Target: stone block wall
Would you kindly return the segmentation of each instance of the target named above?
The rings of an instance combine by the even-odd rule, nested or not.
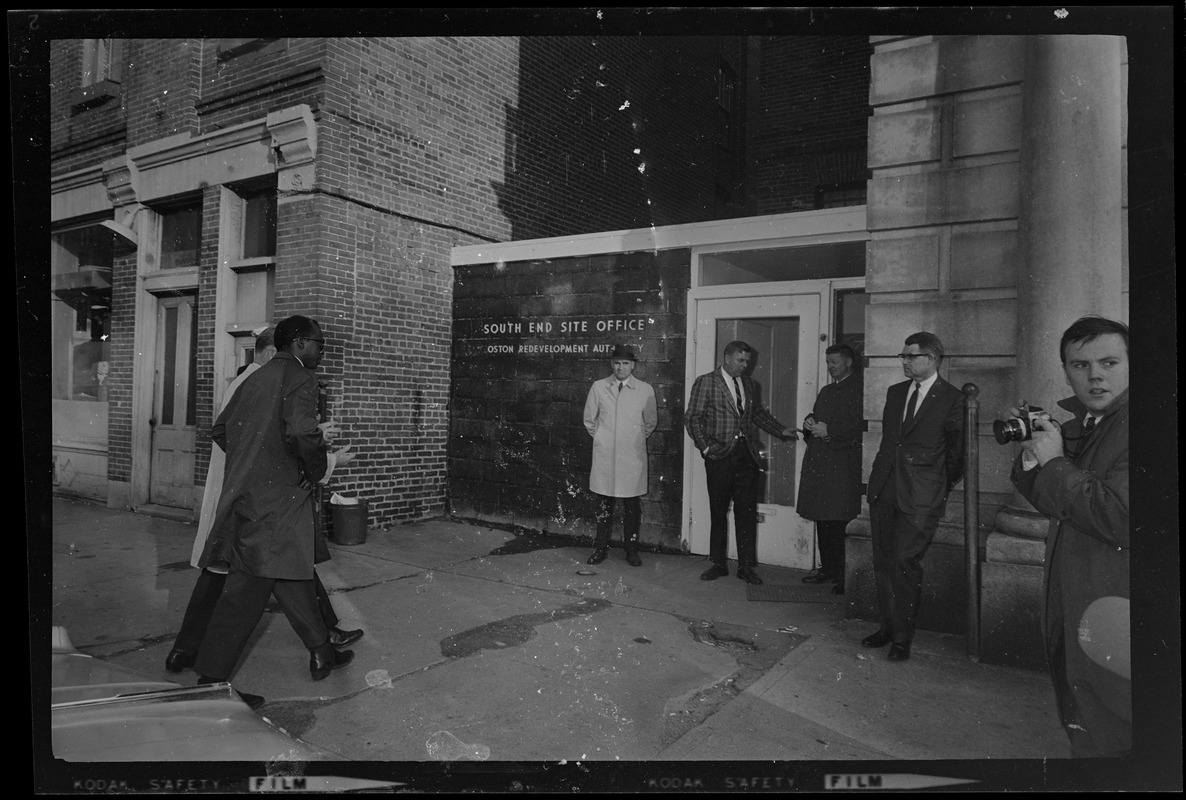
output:
[[[614,343],[634,346],[640,358],[633,374],[655,387],[659,425],[648,441],[648,493],[642,498],[642,545],[672,551],[679,551],[683,447],[682,434],[689,251],[674,250],[459,267],[455,271],[451,402],[448,469],[449,510],[458,517],[577,537],[591,537],[595,531],[596,496],[587,491],[592,445],[581,418],[590,384],[611,374],[609,354]],[[615,542],[621,539],[620,521],[615,523]]]

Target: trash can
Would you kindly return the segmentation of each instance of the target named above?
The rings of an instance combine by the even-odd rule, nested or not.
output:
[[[332,523],[331,541],[340,545],[358,545],[366,542],[368,513],[366,501],[360,500],[355,504],[346,504],[330,503]]]

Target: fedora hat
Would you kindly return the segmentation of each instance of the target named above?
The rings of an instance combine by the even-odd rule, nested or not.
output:
[[[637,357],[633,349],[624,345],[615,345],[614,349],[610,357],[613,360],[623,360],[623,359],[637,362]]]

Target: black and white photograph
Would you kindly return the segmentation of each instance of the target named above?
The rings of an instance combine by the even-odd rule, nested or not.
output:
[[[1182,791],[1174,125],[1181,5],[956,7],[8,10],[18,394],[30,644],[33,794]]]

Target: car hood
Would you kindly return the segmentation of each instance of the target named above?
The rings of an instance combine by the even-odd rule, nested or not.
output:
[[[338,756],[293,738],[245,705],[227,682],[186,688],[171,682],[157,680],[82,653],[58,651],[52,655],[52,695],[51,722],[53,755],[64,760],[80,762],[227,761],[254,762],[340,760]]]

